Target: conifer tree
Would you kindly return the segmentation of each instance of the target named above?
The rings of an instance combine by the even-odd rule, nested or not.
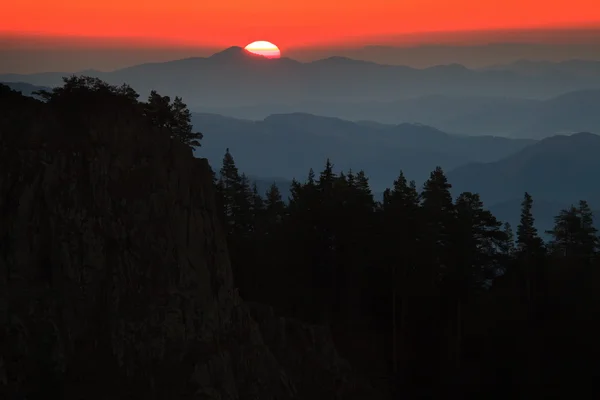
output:
[[[252,186],[253,208],[257,216],[259,212],[263,211],[265,207],[265,203],[259,192],[258,187],[256,182],[254,182]]]
[[[431,288],[435,287],[435,283],[439,280],[441,269],[447,268],[450,261],[450,246],[455,214],[454,213],[454,206],[450,192],[451,187],[441,167],[437,167],[430,175],[430,178],[426,181],[420,196],[423,217],[424,239],[425,252],[430,260],[428,281],[430,282]]]
[[[515,250],[514,235],[511,224],[507,222],[503,226],[503,230],[506,240],[500,244],[500,252],[505,256],[507,260],[513,257]]]
[[[333,165],[328,157],[324,170],[320,174],[319,179],[317,185],[321,193],[322,199],[330,199],[333,195],[333,186],[335,181],[337,177],[333,170]],[[309,184],[311,180],[309,172]]]
[[[253,207],[255,202],[254,195],[251,186],[250,181],[246,175],[243,172],[240,177],[240,181],[238,190],[236,193],[236,203],[237,214],[235,217],[237,228],[240,234],[248,237],[254,229],[254,212]]]
[[[171,128],[172,136],[187,145],[191,147],[194,152],[196,147],[201,146],[200,140],[203,138],[203,134],[199,132],[194,132],[191,120],[191,113],[186,104],[182,100],[182,98],[176,96],[171,106],[172,124]]]
[[[279,223],[282,221],[285,211],[285,205],[278,187],[274,182],[269,188],[266,193],[265,202],[265,208],[268,222],[271,227],[275,224]]]
[[[191,123],[191,114],[181,97],[176,97],[172,102],[170,96],[163,96],[152,90],[144,107],[145,114],[156,127],[167,129],[172,137],[191,147],[195,152],[195,147],[200,146],[200,141],[203,136],[201,133],[193,131],[193,127]]]
[[[241,190],[241,179],[233,157],[227,147],[223,160],[222,166],[220,170],[220,174],[219,189],[222,193],[222,197],[224,216],[224,221],[229,233],[232,233],[234,229],[235,217],[240,214],[239,203],[239,194]]]
[[[494,276],[497,268],[498,252],[508,240],[507,234],[499,228],[503,225],[491,214],[490,210],[485,210],[478,194],[464,192],[456,199],[456,229],[453,239],[455,262],[451,263],[452,268],[449,272],[453,288],[459,298],[463,298],[473,291],[484,287],[486,281]]]
[[[383,251],[388,261],[392,263],[391,267],[392,305],[392,312],[393,368],[395,374],[398,370],[398,340],[403,344],[406,328],[406,316],[408,309],[408,299],[411,276],[411,272],[415,267],[417,252],[416,248],[418,233],[419,197],[413,181],[409,186],[402,170],[393,184],[393,189],[386,189],[384,193],[383,210],[386,224],[390,228],[385,230],[383,240],[385,244]],[[400,295],[400,335],[398,334],[397,319],[397,303],[398,291]]]
[[[579,232],[579,239],[581,246],[582,253],[587,257],[592,257],[598,251],[599,241],[597,234],[597,230],[594,225],[594,218],[593,213],[588,203],[584,200],[580,200],[577,212],[581,222],[581,228]]]
[[[555,217],[555,225],[553,229],[546,232],[554,236],[550,244],[553,251],[567,258],[577,258],[579,263],[589,263],[592,259],[596,251],[598,240],[593,222],[593,216],[590,208],[586,201],[579,201],[579,207],[571,206],[569,209],[563,210]]]
[[[564,257],[570,258],[577,255],[581,228],[581,220],[578,214],[578,210],[573,205],[569,209],[561,210],[559,214],[555,217],[555,225],[553,229],[546,232],[553,236],[553,239],[550,243],[550,247],[555,254],[557,253]]]
[[[537,314],[540,304],[545,300],[540,297],[545,296],[547,284],[546,280],[547,276],[547,272],[544,265],[545,249],[543,241],[538,235],[537,230],[534,225],[535,220],[532,214],[533,200],[530,194],[526,192],[522,204],[522,208],[520,222],[517,228],[517,262],[516,260],[517,272],[516,277],[519,281],[524,282],[524,291],[527,307],[528,316],[533,321]],[[530,344],[533,339],[529,336]],[[534,373],[533,368],[530,373]]]
[[[537,230],[534,225],[535,220],[532,214],[533,200],[530,194],[526,192],[522,204],[522,208],[520,222],[517,228],[517,250],[520,255],[527,254],[531,255],[538,254],[543,246],[543,242],[539,236]]]

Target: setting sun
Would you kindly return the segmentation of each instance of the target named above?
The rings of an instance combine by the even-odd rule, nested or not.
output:
[[[267,58],[280,58],[281,54],[279,48],[275,45],[267,41],[256,41],[249,44],[244,48],[251,53],[261,55]]]

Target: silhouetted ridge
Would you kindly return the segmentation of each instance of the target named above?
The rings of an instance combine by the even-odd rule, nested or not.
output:
[[[323,59],[317,60],[312,62],[312,64],[320,64],[341,65],[381,65],[371,61],[359,60],[341,56],[334,56]]]
[[[264,119],[265,122],[269,122],[284,121],[288,123],[291,121],[302,122],[312,121],[325,122],[327,121],[332,122],[341,122],[353,124],[349,121],[334,117],[315,115],[310,113],[298,112],[292,113],[285,113],[273,114],[269,116]]]
[[[260,55],[252,53],[239,46],[232,46],[220,52],[217,52],[208,58],[212,60],[225,61],[237,61],[253,59],[268,59]]]
[[[473,71],[461,64],[457,64],[455,63],[453,64],[449,64],[433,66],[432,67],[426,68],[426,70],[431,71],[437,71],[456,72],[460,72],[460,73]]]
[[[600,160],[597,156],[600,152],[600,136],[590,133],[583,132],[571,135],[559,135],[544,139],[527,147],[516,153],[493,163],[471,163],[455,169],[448,174],[456,193],[466,190],[472,190],[481,194],[483,200],[491,204],[504,202],[519,198],[525,190],[540,199],[550,200],[557,203],[568,204],[578,198],[585,198],[596,208],[600,203],[600,190],[590,182],[596,182],[597,172],[600,168]]]

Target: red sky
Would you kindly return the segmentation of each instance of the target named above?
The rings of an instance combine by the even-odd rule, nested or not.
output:
[[[336,45],[363,42],[369,37],[388,37],[410,33],[433,32],[590,26],[600,24],[600,0],[276,0],[103,0],[98,2],[78,0],[17,0],[4,3],[0,35],[40,35],[48,37],[121,38],[122,44],[135,42],[153,46],[174,43],[185,45],[213,47],[242,46],[256,40],[269,40],[283,48]],[[94,46],[94,40],[88,44]]]

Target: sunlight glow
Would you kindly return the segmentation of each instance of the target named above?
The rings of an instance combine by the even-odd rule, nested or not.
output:
[[[255,54],[261,55],[267,58],[280,58],[281,54],[279,48],[271,42],[265,41],[256,41],[249,44],[244,48],[248,51]]]

